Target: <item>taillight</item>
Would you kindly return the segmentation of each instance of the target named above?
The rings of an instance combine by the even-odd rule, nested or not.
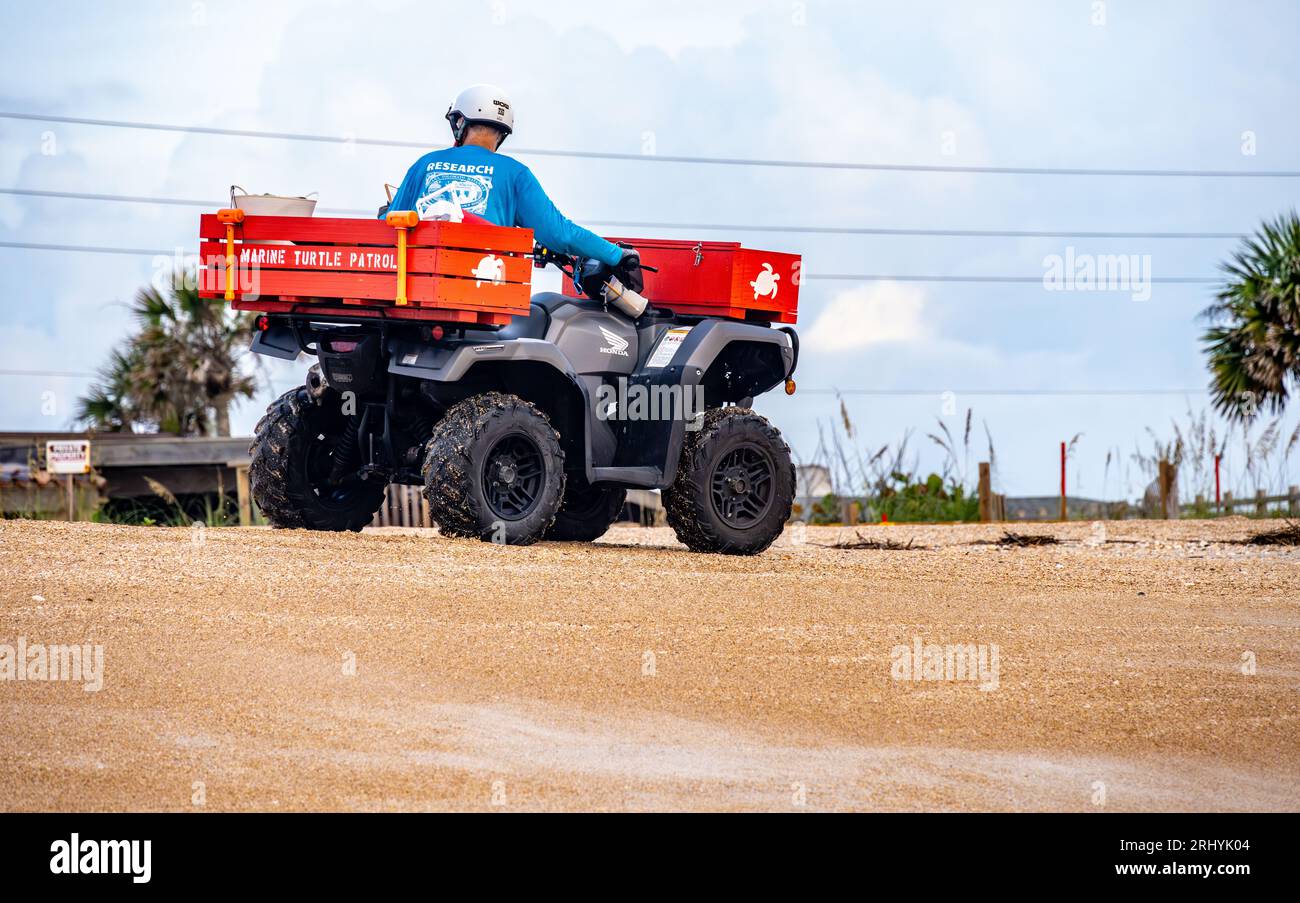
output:
[[[330,351],[337,353],[349,353],[356,349],[358,342],[353,340],[330,340],[329,345]]]
[[[260,314],[255,320],[255,326],[257,330],[264,332],[268,330],[270,325],[269,317]]]

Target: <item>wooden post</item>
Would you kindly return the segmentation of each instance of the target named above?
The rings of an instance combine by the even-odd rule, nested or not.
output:
[[[1266,490],[1259,488],[1256,492],[1256,514],[1261,517],[1267,514]]]
[[[1223,493],[1223,502],[1222,507],[1230,517],[1234,512],[1234,508],[1235,508],[1233,495],[1231,491]]]
[[[235,470],[239,524],[244,527],[252,525],[252,509],[249,470],[247,466],[237,466]]]
[[[1222,508],[1220,488],[1220,480],[1221,454],[1216,454],[1214,459],[1215,473],[1215,505],[1221,512]]]
[[[1292,485],[1288,489],[1288,515],[1293,517],[1300,513],[1300,486]]]
[[[67,504],[67,518],[70,523],[76,520],[75,492],[74,485],[74,475],[68,474],[66,478]]]
[[[993,503],[991,487],[991,470],[989,462],[980,462],[978,466],[979,470],[978,484],[979,502],[979,516],[981,524],[993,521]]]
[[[1060,488],[1060,503],[1059,520],[1064,521],[1068,520],[1067,497],[1066,463],[1067,457],[1067,445],[1063,440],[1060,444],[1060,469],[1061,473]]]
[[[1159,489],[1160,519],[1168,519],[1173,485],[1173,474],[1174,470],[1170,461],[1160,460],[1159,465],[1158,485]]]
[[[993,517],[996,522],[1004,522],[1006,519],[1006,496],[1003,494],[993,494]]]

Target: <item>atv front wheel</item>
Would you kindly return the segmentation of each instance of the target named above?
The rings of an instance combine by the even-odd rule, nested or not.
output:
[[[625,504],[626,492],[624,488],[581,486],[571,479],[566,487],[562,506],[545,538],[556,541],[591,542],[603,535],[618,516]]]
[[[781,532],[791,513],[795,486],[795,474],[789,451],[778,430],[761,416],[746,408],[731,407],[708,410],[700,430],[686,434],[680,464],[673,484],[663,492],[667,520],[678,538],[693,551],[743,555],[754,555],[768,548]]]
[[[326,531],[359,531],[371,521],[383,502],[386,487],[376,482],[359,480],[350,474],[341,479],[331,479],[337,454],[346,454],[348,419],[331,407],[314,403],[307,387],[297,387],[274,401],[255,429],[249,474],[253,499],[271,525],[278,528],[302,528]]]
[[[553,523],[565,492],[564,456],[557,433],[542,410],[514,395],[488,391],[452,405],[434,428],[423,466],[425,490],[432,518],[444,534],[514,545],[527,545],[536,542]]]

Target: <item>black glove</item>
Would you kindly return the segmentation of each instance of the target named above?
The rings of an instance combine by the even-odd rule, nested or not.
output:
[[[638,250],[624,247],[623,255],[619,263],[615,268],[615,274],[621,283],[630,290],[639,294],[644,290],[644,277]]]

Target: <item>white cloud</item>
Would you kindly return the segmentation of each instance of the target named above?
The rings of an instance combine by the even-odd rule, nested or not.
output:
[[[881,282],[854,287],[835,296],[814,323],[804,334],[804,342],[810,350],[829,352],[849,351],[886,343],[904,343],[927,338],[931,333],[924,319],[925,293],[919,286],[895,282]]]

